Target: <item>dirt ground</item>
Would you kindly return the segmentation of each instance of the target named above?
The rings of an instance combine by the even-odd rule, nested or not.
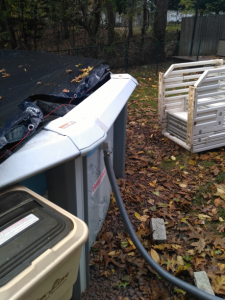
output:
[[[150,255],[166,270],[175,276],[194,285],[193,272],[200,271],[206,271],[215,294],[225,299],[225,201],[225,149],[221,148],[197,154],[190,153],[162,135],[157,116],[157,104],[158,82],[155,66],[145,66],[128,71],[140,82],[128,102],[127,135],[126,162],[125,178],[117,181],[130,219],[138,237]],[[136,249],[127,233],[116,204],[113,194],[104,224],[90,253],[90,287],[83,293],[82,300],[100,299],[125,300],[140,299],[159,300],[194,299],[194,297],[166,282],[147,265]],[[167,234],[167,243],[158,245],[154,244],[149,223],[152,218],[164,218]],[[160,66],[160,71],[164,71],[169,67],[168,63]]]

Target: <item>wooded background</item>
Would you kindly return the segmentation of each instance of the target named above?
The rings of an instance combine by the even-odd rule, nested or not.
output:
[[[140,38],[145,38],[149,27],[152,26],[152,36],[155,41],[164,41],[167,18],[167,9],[178,9],[179,0],[96,0],[32,0],[0,0],[0,47],[5,48],[35,50],[46,50],[47,44],[52,47],[52,43],[65,48],[74,48],[78,46],[82,46],[102,44],[110,45],[114,43],[120,42],[136,36],[136,32],[134,30],[135,18],[138,14],[139,20]],[[122,17],[123,22],[116,22],[116,13]],[[115,28],[123,26],[123,30],[115,30]]]

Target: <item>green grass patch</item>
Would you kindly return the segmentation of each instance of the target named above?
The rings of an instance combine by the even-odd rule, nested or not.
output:
[[[169,170],[175,167],[176,165],[175,166],[176,161],[170,160],[164,160],[166,161],[162,161],[161,165],[160,165],[162,169],[167,170]]]
[[[184,171],[187,166],[187,163],[188,159],[187,155],[183,154],[183,155],[176,156],[176,160],[173,160],[169,158],[169,159],[162,161],[161,166],[162,169],[167,170],[177,167],[177,168],[179,167],[180,169],[180,166],[185,167],[181,169],[184,169]]]
[[[225,210],[221,207],[219,207],[218,212],[219,216],[222,217],[225,221]]]
[[[158,103],[152,100],[147,100],[148,104],[152,106],[153,108],[157,109],[158,107]]]
[[[200,165],[206,167],[212,167],[214,164],[214,162],[210,161],[204,161],[200,162]]]

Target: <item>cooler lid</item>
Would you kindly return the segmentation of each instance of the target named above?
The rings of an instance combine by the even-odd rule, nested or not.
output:
[[[47,205],[32,195],[24,191],[10,191],[0,196],[0,280],[0,287],[4,285],[32,263],[31,262],[48,249],[51,248],[66,236],[72,229],[72,223],[70,219]]]

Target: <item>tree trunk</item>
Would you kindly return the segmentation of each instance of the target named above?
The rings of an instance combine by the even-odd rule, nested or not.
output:
[[[112,0],[107,0],[106,3],[107,12],[108,22],[108,44],[111,45],[113,43],[115,34],[114,28],[115,26],[115,17],[113,7]]]
[[[128,26],[129,32],[128,37],[131,38],[133,37],[133,17],[131,16],[129,16],[128,22]]]
[[[167,22],[167,16],[168,4],[168,0],[156,0],[156,13],[153,28],[154,36],[157,41],[160,42],[164,43],[165,39],[165,35]]]
[[[25,22],[24,11],[24,5],[23,1],[20,1],[21,18],[22,26],[22,34],[24,41],[25,46],[28,51],[29,49],[28,44],[27,31]]]
[[[10,36],[10,42],[12,49],[15,49],[17,47],[17,43],[15,33],[13,27],[12,21],[10,17],[6,7],[5,0],[0,0],[0,7],[2,14],[5,25],[6,28]]]
[[[133,26],[134,12],[135,4],[135,0],[132,0],[131,3],[131,7],[128,14],[129,18],[128,19],[128,28],[129,30],[128,37],[131,38],[133,37]]]
[[[148,15],[147,12],[148,14],[147,7],[147,0],[144,0],[143,9],[143,22],[141,32],[141,36],[142,40],[143,40],[146,33],[148,27],[147,16]]]

